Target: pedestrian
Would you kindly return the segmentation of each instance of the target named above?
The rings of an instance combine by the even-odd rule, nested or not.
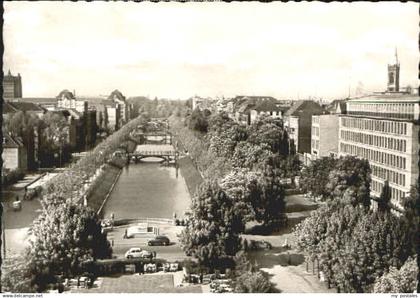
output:
[[[199,279],[201,285],[203,282],[203,274],[201,271]]]
[[[114,213],[111,213],[111,227],[113,230],[114,224]]]
[[[156,251],[153,251],[153,258],[156,259],[156,255],[157,255]]]
[[[126,228],[123,236],[123,239],[127,239],[127,230]]]

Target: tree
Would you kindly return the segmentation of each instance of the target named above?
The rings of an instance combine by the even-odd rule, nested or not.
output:
[[[268,228],[273,228],[284,223],[286,218],[285,211],[286,205],[284,200],[285,198],[285,191],[280,179],[280,175],[278,170],[269,165],[262,165],[259,170],[260,174],[257,181],[250,186],[251,191],[250,202],[255,214],[255,220],[261,223]]]
[[[235,169],[223,178],[220,183],[220,187],[233,202],[235,211],[240,213],[243,220],[243,227],[240,228],[240,232],[244,231],[246,222],[251,221],[255,219],[255,215],[251,205],[251,201],[257,200],[250,197],[255,193],[254,188],[257,183],[259,173],[255,172],[251,172],[244,169]]]
[[[332,197],[346,199],[350,199],[350,203],[354,205],[361,204],[366,207],[370,207],[370,180],[371,182],[370,174],[371,172],[368,160],[362,160],[352,156],[346,156],[339,158],[333,170],[329,173],[328,182],[326,185],[326,190],[332,194]]]
[[[303,168],[300,179],[300,183],[301,187],[305,192],[309,192],[312,196],[316,197],[320,197],[321,199],[325,200],[331,196],[331,192],[325,188],[329,181],[329,176],[330,172],[334,169],[337,163],[337,159],[330,157],[321,157],[323,158],[312,161],[310,165]]]
[[[237,167],[241,167],[251,169],[258,164],[265,160],[269,158],[272,154],[267,145],[264,144],[260,145],[252,144],[246,141],[240,141],[236,146],[232,158],[232,164]]]
[[[32,233],[34,240],[30,242],[28,256],[29,260],[28,264],[33,277],[32,283],[35,284],[38,290],[43,291],[49,282],[53,281],[55,275],[62,274],[66,276],[71,276],[81,273],[81,264],[86,260],[109,258],[112,253],[110,245],[106,238],[106,235],[102,234],[100,222],[95,212],[70,200],[65,200],[61,197],[56,200],[43,203],[43,208],[39,218],[34,221],[32,229]]]
[[[207,137],[209,141],[209,146],[211,151],[213,151],[217,155],[226,159],[231,159],[235,151],[236,146],[241,142],[247,140],[247,132],[245,127],[234,122],[230,121],[225,123],[220,127],[216,126],[212,126],[210,132]],[[214,119],[213,123],[217,123]]]
[[[398,268],[403,264],[412,253],[413,249],[410,244],[408,230],[399,217],[390,212],[380,212],[367,209],[363,206],[359,205],[344,204],[341,198],[337,198],[328,205],[316,211],[295,229],[298,248],[309,254],[310,258],[318,257],[320,263],[320,267],[330,284],[336,286],[340,291],[349,292],[367,292],[371,291],[376,278],[384,274],[391,265]]]
[[[32,293],[37,291],[33,286],[32,281],[32,276],[28,264],[28,258],[24,256],[17,256],[9,259],[2,267],[2,278],[1,282],[2,286],[2,292],[21,293]]]
[[[276,123],[270,118],[263,117],[251,124],[248,130],[249,136],[248,141],[254,144],[266,144],[270,149],[273,153],[277,153],[281,155],[285,156],[289,155],[289,142],[288,135],[285,130]]]
[[[301,163],[297,155],[291,155],[285,156],[277,154],[271,154],[260,163],[271,167],[275,170],[277,175],[282,178],[291,178],[294,183],[294,178],[300,174]],[[262,165],[257,166],[261,167]]]
[[[43,134],[43,142],[40,144],[42,145],[40,151],[42,151],[42,155],[47,156],[53,154],[59,154],[59,163],[61,167],[64,150],[69,146],[69,138],[70,130],[69,125],[65,117],[60,113],[47,112],[43,117],[43,126],[42,130]]]
[[[260,270],[256,272],[246,272],[241,275],[236,279],[235,284],[235,292],[238,293],[277,293],[278,291],[270,281],[267,273]]]
[[[386,212],[390,211],[391,205],[390,207],[391,195],[391,191],[388,180],[386,180],[382,189],[382,191],[378,201],[378,211],[382,212]]]
[[[417,262],[416,258],[412,258],[410,257],[404,264],[400,269],[394,267],[390,267],[389,272],[383,275],[377,279],[374,285],[374,293],[412,293],[416,292],[417,288],[418,280],[417,281],[418,269]]]
[[[4,126],[5,124],[7,130],[13,135],[18,136],[24,139],[26,134],[35,127],[39,127],[42,122],[35,113],[19,111],[9,117],[5,117],[4,122]]]
[[[208,129],[208,125],[207,118],[202,111],[198,108],[196,108],[192,113],[189,119],[188,123],[188,127],[193,130],[198,131],[202,133],[206,133]]]
[[[212,270],[232,266],[233,258],[240,249],[240,239],[239,234],[242,227],[242,219],[240,213],[235,210],[233,203],[219,186],[214,182],[206,182],[200,189],[198,196],[193,199],[192,212],[192,217],[188,220],[188,224],[181,234],[180,239],[182,248],[188,255],[192,255],[198,259],[200,264],[206,266]]]

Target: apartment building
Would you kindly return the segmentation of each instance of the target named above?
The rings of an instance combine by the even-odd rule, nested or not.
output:
[[[311,147],[312,119],[312,115],[320,115],[326,112],[318,103],[310,100],[300,100],[295,102],[293,106],[285,112],[284,119],[284,126],[287,130],[289,135],[290,140],[293,140],[295,146],[298,153],[303,155],[311,153]]]
[[[323,115],[313,115],[312,118],[311,146],[311,152],[312,158],[319,158],[334,155],[335,157],[338,153],[338,132],[339,128],[338,123],[338,114],[327,114]]]

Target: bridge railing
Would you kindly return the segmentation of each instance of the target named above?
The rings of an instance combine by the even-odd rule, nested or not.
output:
[[[155,223],[172,224],[174,224],[174,220],[173,219],[163,218],[138,218],[137,220],[138,222]]]
[[[176,155],[176,151],[137,151],[131,154],[132,155],[137,155],[146,156],[144,155],[152,156],[156,156],[165,155],[163,156],[172,155]]]

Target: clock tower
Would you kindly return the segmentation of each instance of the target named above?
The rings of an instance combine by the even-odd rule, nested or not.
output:
[[[388,86],[387,91],[392,92],[399,92],[399,80],[400,64],[398,60],[397,51],[396,49],[395,53],[396,63],[392,65],[388,64]]]

